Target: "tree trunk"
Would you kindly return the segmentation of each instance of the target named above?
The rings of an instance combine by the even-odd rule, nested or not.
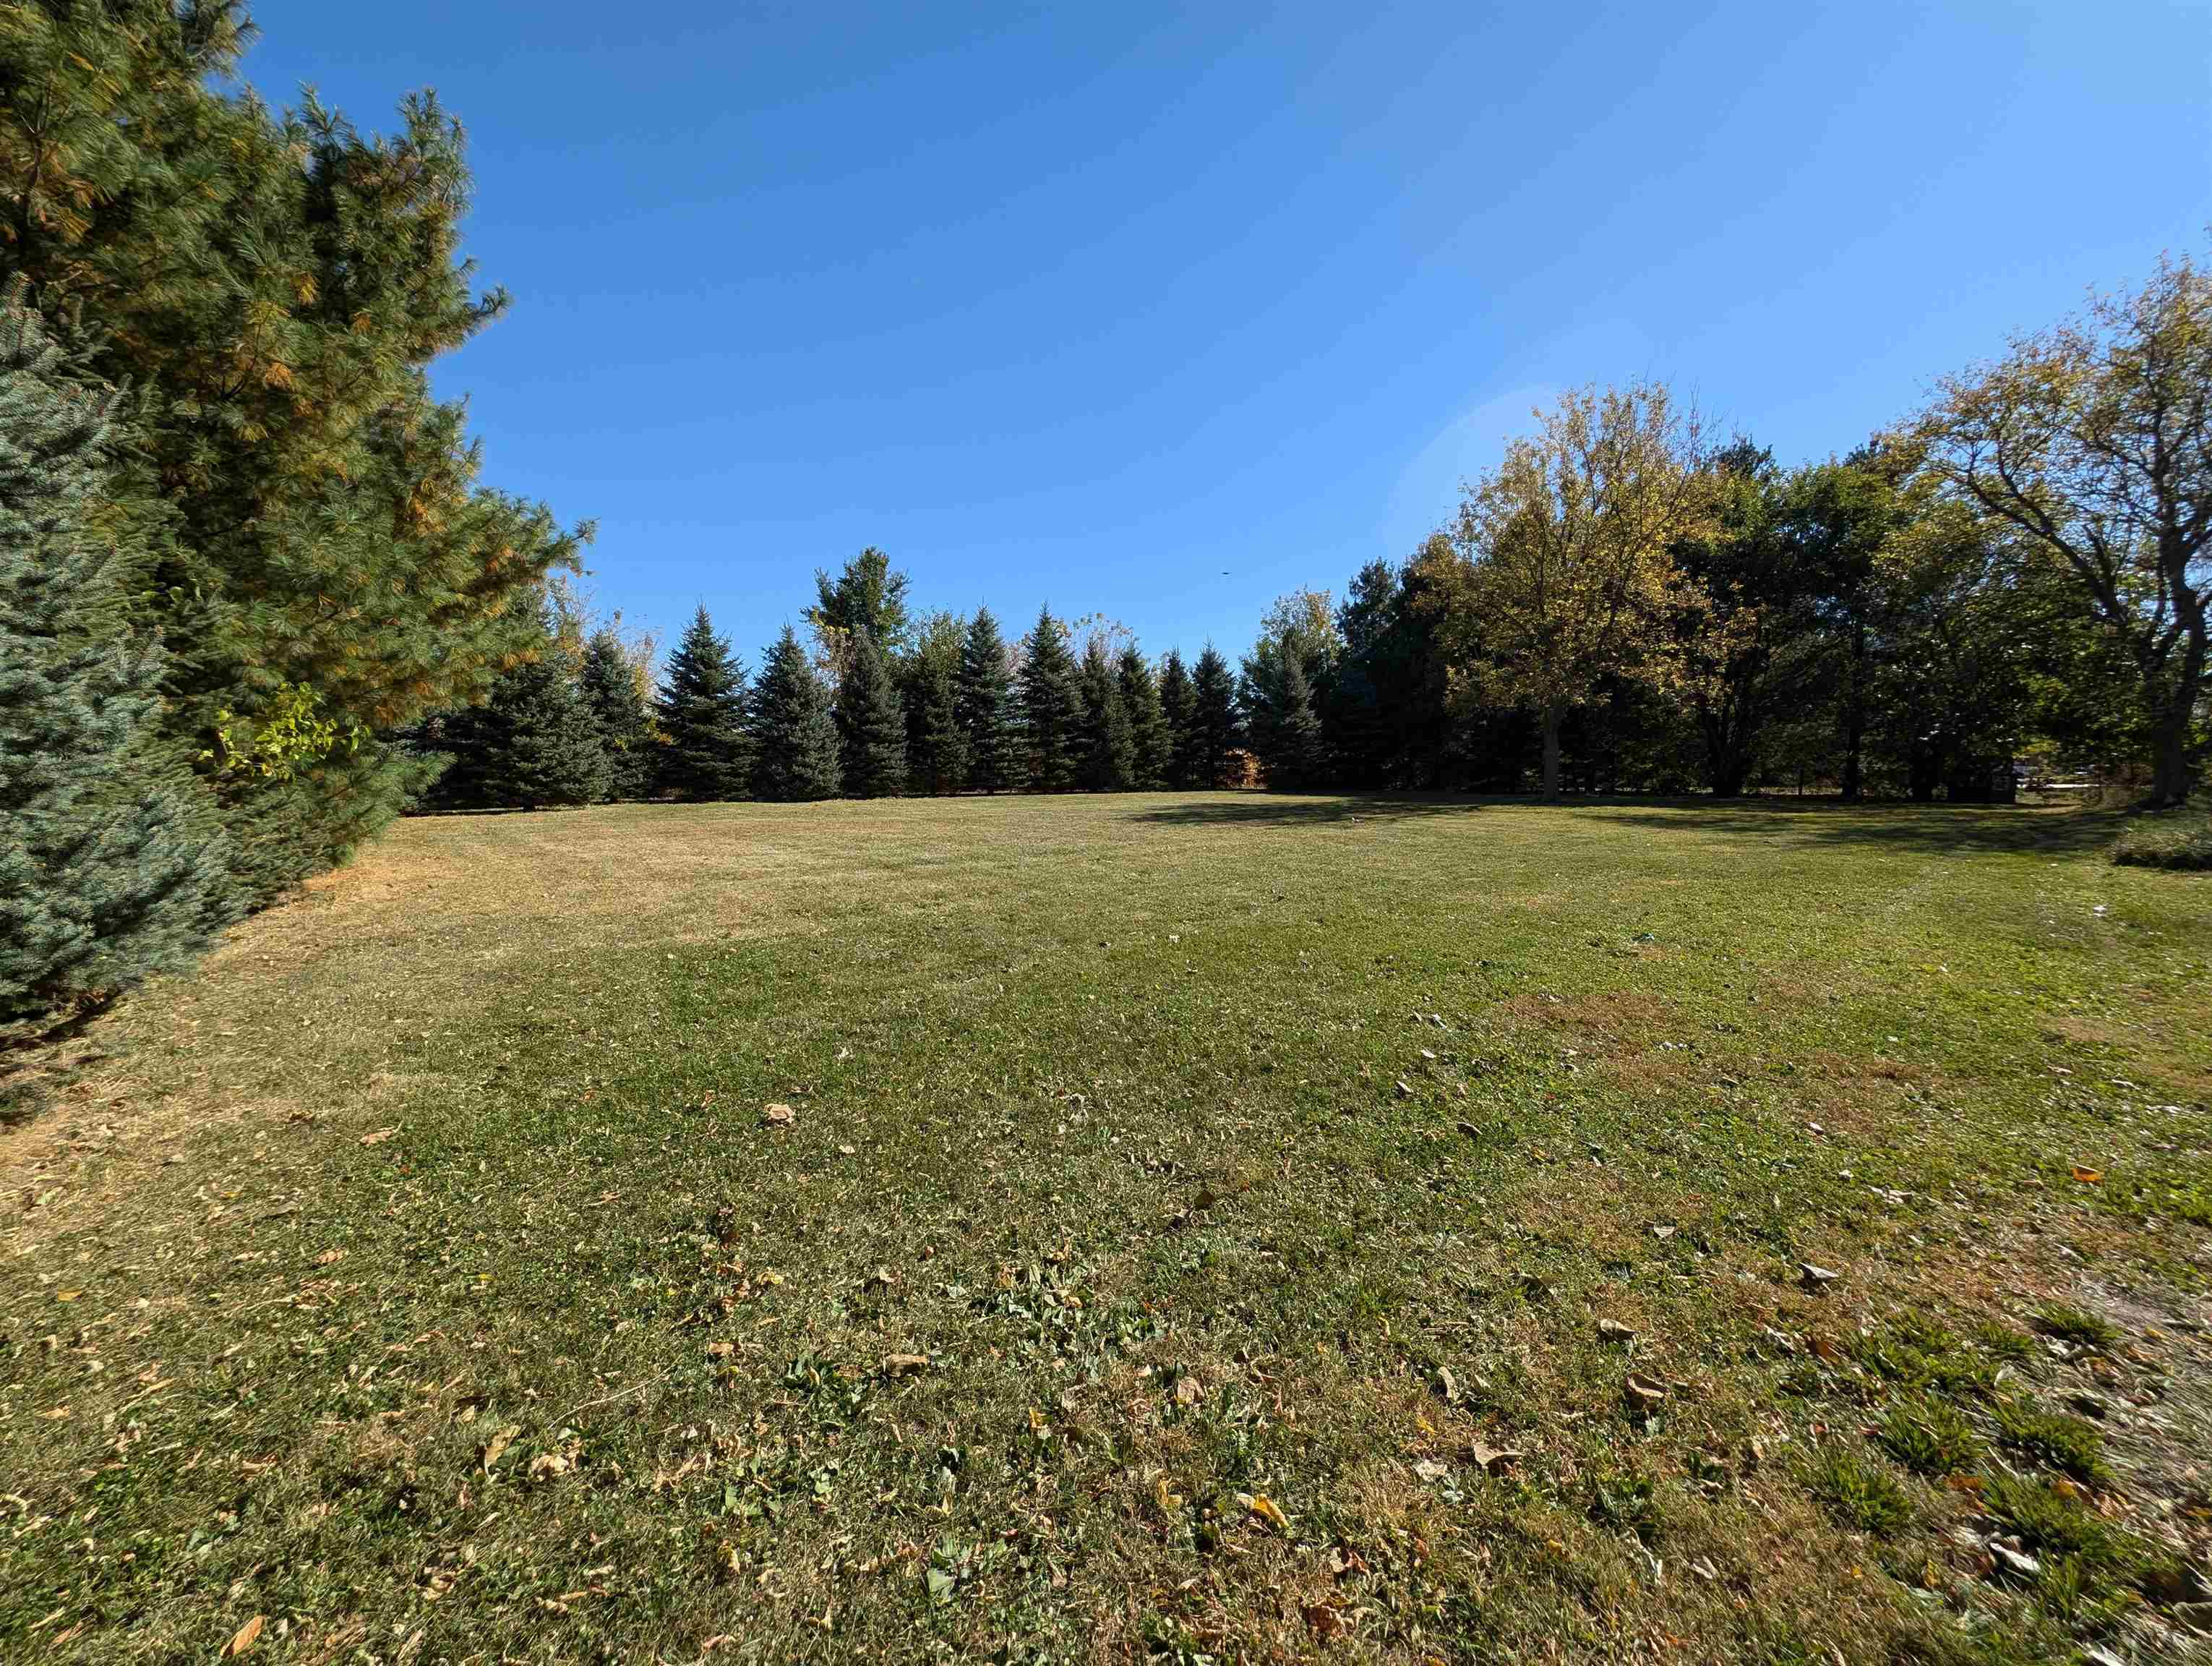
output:
[[[2153,739],[2153,779],[2148,802],[2150,807],[2179,806],[2186,801],[2194,785],[2194,772],[2189,755],[2188,742],[2192,713],[2186,701],[2177,701],[2168,709],[2155,714]]]
[[[1556,800],[1559,795],[1560,765],[1559,733],[1562,714],[1559,704],[1552,702],[1544,708],[1542,737],[1542,794],[1546,800]]]

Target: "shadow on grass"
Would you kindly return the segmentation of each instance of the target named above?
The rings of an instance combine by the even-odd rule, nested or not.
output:
[[[2006,806],[1957,806],[1769,798],[1734,800],[1573,794],[1551,806],[1532,797],[1471,797],[1421,794],[1299,797],[1253,791],[1204,797],[1134,812],[1130,819],[1158,826],[1294,826],[1471,816],[1501,808],[1547,809],[1561,814],[1601,812],[1606,822],[1678,833],[1688,827],[1778,841],[1947,852],[2081,853],[2109,844],[2124,819],[2117,812]]]

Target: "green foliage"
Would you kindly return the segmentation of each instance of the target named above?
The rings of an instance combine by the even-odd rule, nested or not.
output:
[[[653,787],[656,745],[647,708],[628,652],[612,628],[595,631],[586,643],[578,675],[579,690],[596,725],[608,768],[607,796],[619,800],[643,798]]]
[[[144,581],[145,526],[160,523],[156,505],[127,501],[132,487],[119,460],[130,447],[112,395],[76,378],[17,286],[0,305],[0,1037],[74,1004],[109,995],[195,958],[233,911],[225,843],[205,787],[158,727],[165,659],[158,641],[130,623],[130,597]]]
[[[1023,769],[1017,740],[1013,679],[1008,653],[996,622],[988,609],[979,609],[969,621],[961,644],[956,688],[956,715],[964,742],[966,784],[980,791],[994,793],[1021,784]]]
[[[787,624],[769,654],[753,687],[749,721],[754,757],[753,791],[759,798],[784,803],[836,797],[840,787],[839,739],[828,690],[809,660],[793,630]]]
[[[447,807],[562,807],[594,802],[608,796],[611,773],[599,726],[553,626],[550,611],[542,604],[538,612],[542,635],[526,656],[500,673],[484,705],[444,714],[418,731],[417,745],[447,759],[431,796],[434,802]]]
[[[544,508],[477,487],[477,452],[465,435],[461,407],[431,398],[426,368],[504,310],[503,293],[477,294],[457,249],[470,192],[459,129],[428,95],[408,100],[391,135],[368,138],[314,100],[284,113],[227,87],[244,42],[245,9],[222,0],[178,8],[163,0],[116,0],[102,5],[11,6],[0,14],[0,185],[9,205],[9,264],[28,279],[46,316],[82,318],[94,374],[145,394],[141,440],[155,492],[137,502],[151,561],[127,598],[135,624],[165,639],[162,735],[180,749],[290,766],[224,769],[213,781],[240,888],[257,901],[339,857],[397,811],[413,766],[387,739],[429,713],[483,699],[536,629],[525,600],[550,569],[573,562],[583,531],[562,532]],[[342,743],[318,754],[288,732],[306,709]]]
[[[1238,784],[1234,754],[1243,739],[1236,706],[1234,682],[1224,658],[1209,642],[1201,653],[1191,680],[1191,725],[1189,739],[1189,781],[1194,787],[1213,787]]]
[[[1024,642],[1025,651],[1019,678],[1019,698],[1029,787],[1037,792],[1065,792],[1077,785],[1081,762],[1078,751],[1085,708],[1065,629],[1046,608]]]
[[[702,605],[666,664],[656,706],[656,719],[665,741],[656,755],[656,787],[663,793],[694,801],[742,798],[747,791],[751,766],[743,670]]]
[[[967,632],[960,618],[942,611],[927,617],[916,632],[915,648],[899,661],[895,676],[907,723],[906,751],[909,785],[914,791],[933,794],[958,793],[968,783],[969,739],[959,717],[960,665]]]
[[[896,795],[906,788],[907,771],[905,721],[886,661],[873,637],[863,629],[850,637],[845,655],[845,669],[837,689],[836,718],[839,736],[842,792],[849,798],[863,799]]]
[[[1121,649],[1116,669],[1121,703],[1128,721],[1131,739],[1133,785],[1142,790],[1158,790],[1169,785],[1171,763],[1171,739],[1157,676],[1133,642]]]
[[[823,662],[842,680],[851,647],[860,635],[872,638],[882,655],[896,658],[908,645],[910,625],[906,602],[909,582],[907,575],[890,570],[886,553],[871,545],[849,561],[834,581],[826,571],[817,570],[817,604],[805,612]]]
[[[1079,684],[1083,704],[1079,738],[1080,782],[1085,789],[1096,792],[1124,791],[1135,784],[1137,766],[1134,734],[1122,696],[1119,672],[1103,641],[1095,635],[1086,645],[1079,667]]]
[[[1187,668],[1178,650],[1170,650],[1164,660],[1160,678],[1160,696],[1166,744],[1166,786],[1181,791],[1198,784],[1198,773],[1195,693]]]
[[[1244,729],[1270,787],[1297,791],[1327,785],[1328,775],[1322,731],[1306,665],[1308,657],[1296,640],[1285,635],[1264,635],[1243,663],[1239,690]]]

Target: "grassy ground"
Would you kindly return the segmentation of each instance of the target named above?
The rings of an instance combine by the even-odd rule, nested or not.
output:
[[[0,1288],[0,1658],[99,1661],[331,1660],[2029,1660],[2177,1650],[2204,1611],[2212,1252],[2212,888],[2195,876],[2109,866],[2110,822],[2072,812],[1469,805],[1224,796],[614,809],[409,823],[293,904],[248,923],[202,975],[146,993],[88,1034],[98,1056],[47,1110],[0,1134],[9,1216]]]

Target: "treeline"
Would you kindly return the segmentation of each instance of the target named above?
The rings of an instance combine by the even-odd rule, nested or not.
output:
[[[612,624],[587,631],[564,587],[549,587],[538,652],[497,677],[484,707],[441,713],[407,733],[404,744],[437,772],[421,800],[429,808],[550,807],[635,798],[793,800],[929,793],[1136,790],[1242,785],[1249,774],[1236,675],[1210,645],[1188,666],[1178,652],[1151,661],[1121,629],[1097,618],[1073,624],[1043,609],[1027,632],[1010,641],[988,608],[966,617],[939,611],[916,617],[908,608],[910,579],[871,547],[835,575],[817,574],[818,604],[807,611],[808,643],[788,624],[751,676],[702,605],[653,682],[648,655]]]
[[[548,573],[574,563],[585,528],[562,528],[545,508],[481,488],[460,406],[432,398],[426,367],[501,313],[504,292],[477,290],[457,247],[470,193],[459,130],[429,97],[408,100],[391,136],[371,138],[319,102],[277,112],[232,80],[249,25],[234,0],[34,0],[0,7],[0,1043],[196,955],[222,923],[343,857],[422,784],[425,765],[394,738],[428,712],[470,705],[537,650],[535,603]]]

